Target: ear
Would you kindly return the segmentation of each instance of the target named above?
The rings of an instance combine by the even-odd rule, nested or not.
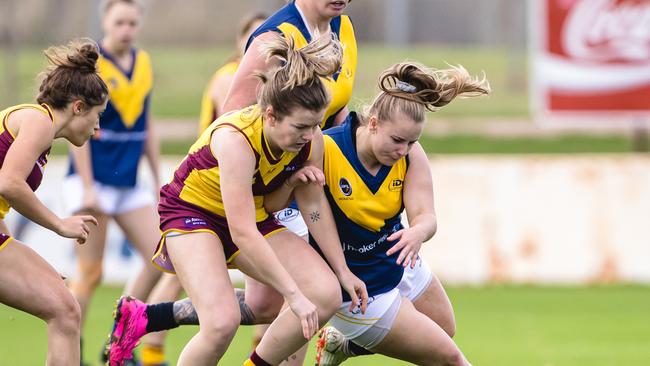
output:
[[[83,101],[79,100],[74,100],[72,103],[72,111],[74,115],[79,115],[86,111],[86,105]]]
[[[373,115],[368,120],[368,128],[370,132],[374,133],[377,131],[378,123],[378,119],[377,117]]]
[[[267,106],[267,107],[264,112],[264,119],[268,121],[269,122],[271,126],[275,127],[275,126],[277,123],[278,122],[274,112],[274,110],[272,106]]]

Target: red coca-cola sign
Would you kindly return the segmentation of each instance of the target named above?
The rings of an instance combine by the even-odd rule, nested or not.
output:
[[[601,112],[642,114],[650,113],[650,0],[536,0],[531,13],[531,19],[535,25],[533,30],[534,38],[534,101],[539,112],[563,113],[580,112]]]

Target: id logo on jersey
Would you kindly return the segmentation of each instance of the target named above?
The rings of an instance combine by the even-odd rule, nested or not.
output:
[[[289,208],[287,208],[283,210],[276,213],[276,217],[279,222],[281,223],[290,221],[300,215],[300,211],[295,209]]]
[[[284,169],[285,172],[295,172],[298,168],[298,166],[294,165],[286,165]]]
[[[403,186],[403,180],[399,179],[393,179],[389,185],[388,189],[390,190],[388,191],[397,191],[402,190]]]
[[[339,187],[344,196],[350,196],[352,193],[352,188],[349,182],[344,178],[340,178],[339,183]]]

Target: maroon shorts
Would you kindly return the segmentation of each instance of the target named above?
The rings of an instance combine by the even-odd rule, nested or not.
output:
[[[158,208],[160,219],[160,229],[162,234],[155,253],[151,262],[160,270],[171,273],[176,273],[172,261],[167,252],[165,242],[166,237],[199,232],[205,232],[210,233],[218,237],[222,244],[227,265],[231,263],[239,253],[239,249],[234,243],[229,230],[226,218],[175,197],[167,195],[162,195]],[[268,237],[286,228],[277,221],[272,214],[266,220],[257,223],[257,228],[264,237]]]
[[[0,250],[1,250],[13,239],[11,236],[4,233],[0,233]]]

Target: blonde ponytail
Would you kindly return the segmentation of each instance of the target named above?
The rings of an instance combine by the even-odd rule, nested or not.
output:
[[[389,119],[395,111],[400,111],[419,123],[424,120],[425,111],[435,111],[448,104],[456,98],[472,97],[489,94],[491,90],[489,83],[485,77],[479,79],[470,76],[466,69],[461,66],[452,66],[447,69],[436,70],[428,68],[418,63],[410,62],[403,62],[394,65],[383,72],[379,78],[379,87],[381,91],[367,110],[368,115],[375,114],[381,120]]]
[[[339,70],[342,62],[342,48],[339,42],[330,35],[322,36],[300,49],[296,49],[294,40],[274,33],[269,40],[261,45],[259,50],[268,60],[274,57],[280,58],[282,65],[267,72],[257,74],[263,84],[258,95],[258,102],[262,107],[271,106],[279,117],[288,115],[294,108],[299,107],[314,111],[319,111],[325,108],[330,102],[330,97],[321,78],[329,78]]]

